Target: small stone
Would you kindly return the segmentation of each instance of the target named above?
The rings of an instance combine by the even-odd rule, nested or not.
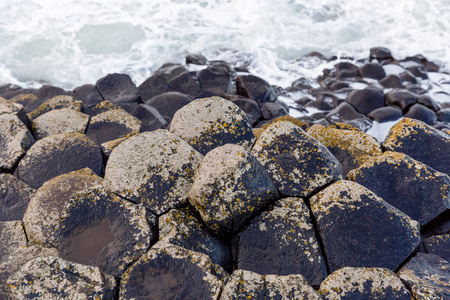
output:
[[[59,226],[59,220],[61,212],[72,196],[79,192],[98,184],[102,183],[103,179],[95,174],[92,170],[86,168],[68,173],[56,177],[44,183],[33,196],[23,217],[23,221],[27,232],[27,236],[30,242],[35,244],[58,248]]]
[[[385,106],[384,96],[383,92],[377,89],[373,88],[367,88],[360,90],[356,90],[350,93],[347,98],[346,101],[354,107],[359,113],[363,114],[367,114],[376,109],[381,108]]]
[[[252,154],[259,160],[271,177],[273,182],[282,195],[293,196],[306,197],[328,184],[342,178],[342,169],[340,164],[327,148],[304,132],[301,128],[288,121],[280,121],[272,124],[262,132],[252,150]]]
[[[145,102],[150,99],[161,94],[165,93],[170,91],[169,88],[168,82],[166,77],[158,75],[153,75],[144,81],[138,88],[141,98],[142,101]]]
[[[103,160],[100,147],[95,145],[90,139],[83,134],[75,133],[68,133],[54,135],[44,138],[36,142],[30,149],[25,157],[20,162],[15,172],[18,178],[26,183],[33,188],[37,189],[46,181],[59,175],[87,167],[99,175],[102,171],[103,167]]]
[[[363,78],[369,78],[378,80],[383,79],[386,75],[385,71],[381,65],[372,63],[368,63],[359,68],[358,71],[359,75]]]
[[[34,135],[35,139],[38,140],[48,136],[56,134],[69,133],[84,133],[88,125],[90,117],[87,115],[75,110],[67,108],[59,109],[52,110],[38,117],[34,120],[32,124],[32,128]]]
[[[379,81],[380,84],[385,88],[393,88],[391,89],[398,88],[403,88],[403,81],[400,76],[399,76],[395,74],[391,74],[387,76]]]
[[[430,109],[423,105],[419,104],[415,104],[411,106],[406,114],[404,114],[404,117],[410,118],[422,121],[427,124],[431,125],[435,124],[438,118],[437,117],[433,110]]]
[[[6,295],[12,299],[30,299],[34,298],[45,299],[113,299],[115,296],[115,281],[114,277],[104,274],[99,268],[69,262],[59,258],[51,256],[39,257],[31,260],[22,266],[20,270],[14,273],[8,280],[7,291]]]
[[[65,95],[56,96],[48,100],[39,106],[39,107],[28,114],[29,119],[32,121],[38,117],[52,110],[58,109],[67,108],[81,112],[84,110],[84,105],[82,101],[76,100],[71,96]]]
[[[12,171],[21,158],[31,147],[35,141],[31,133],[16,115],[12,114],[0,114],[0,171]]]
[[[321,283],[319,292],[324,298],[329,300],[346,299],[394,299],[411,300],[411,294],[395,273],[388,269],[382,268],[365,268],[345,267],[332,273]]]
[[[411,72],[413,75],[422,79],[428,79],[428,76],[426,70],[420,65],[416,65],[418,66],[412,66],[407,68],[407,70]]]
[[[369,56],[370,60],[376,59],[381,61],[384,60],[392,60],[393,58],[393,57],[390,50],[388,48],[384,47],[372,47],[374,48],[370,48],[370,54]]]
[[[236,265],[238,269],[249,270],[261,274],[272,274],[281,275],[300,274],[305,277],[309,284],[318,286],[327,275],[326,268],[310,217],[310,211],[301,198],[290,197],[278,200],[274,206],[251,220],[249,226],[239,233],[236,245],[237,258]]]
[[[120,299],[218,299],[224,285],[228,278],[227,273],[219,266],[212,263],[209,257],[201,253],[192,251],[164,242],[158,242],[143,256],[135,263],[129,267],[123,275],[121,280],[120,293]]]
[[[408,91],[401,89],[394,89],[385,94],[385,99],[386,105],[393,106],[398,108],[402,110],[405,110],[414,104],[418,102],[418,96]]]
[[[22,220],[23,217],[31,198],[35,192],[35,190],[26,184],[10,174],[0,173],[0,221],[5,221]]]
[[[429,253],[434,254],[444,259],[445,260],[450,261],[450,234],[445,234],[443,235],[439,235],[433,236],[428,238],[423,241],[423,245],[426,253]]]
[[[391,106],[387,106],[385,107],[379,108],[372,111],[367,115],[368,117],[377,122],[380,123],[399,120],[402,116],[402,111],[399,109]]]
[[[381,267],[395,270],[416,248],[420,241],[419,224],[400,211],[389,204],[366,188],[354,182],[342,180],[329,186],[310,198],[311,208],[317,223],[318,231],[323,243],[329,267],[332,272],[346,266],[355,267]]]
[[[265,102],[260,105],[262,116],[266,119],[271,119],[290,114],[289,113],[289,109],[286,108],[282,103],[277,100],[276,100],[272,102]]]
[[[221,295],[220,300],[238,300],[253,299],[257,300],[274,299],[287,299],[310,300],[317,300],[321,299],[320,295],[311,287],[303,276],[296,274],[284,276],[272,275],[262,275],[246,270],[237,269],[232,274],[226,284]]]
[[[170,126],[170,132],[177,135],[189,143],[195,149],[203,155],[215,148],[230,143],[240,145],[247,149],[251,148],[255,140],[250,124],[245,113],[237,106],[228,100],[218,97],[197,99],[176,112]]]
[[[432,254],[424,254],[419,252],[397,272],[398,276],[403,280],[412,292],[413,297],[416,299],[448,299],[450,296],[450,265],[447,261],[436,255]]]
[[[418,103],[423,105],[432,110],[436,112],[440,110],[440,105],[430,97],[426,95],[420,95],[418,98]]]
[[[215,68],[207,68],[200,71],[198,75],[200,84],[203,91],[209,91],[215,93],[219,95],[230,92],[232,87],[232,83],[230,74],[223,69]]]
[[[125,198],[138,203],[142,203],[146,208],[159,215],[186,203],[188,192],[192,185],[194,173],[203,157],[188,144],[177,136],[164,130],[142,133],[124,141],[113,150],[109,158],[105,171],[105,183],[109,189]]]
[[[275,101],[277,97],[275,92],[268,82],[256,76],[252,75],[243,75],[237,77],[236,82],[237,93],[242,96],[248,97],[253,99],[259,102],[270,102]]]
[[[96,266],[109,275],[120,276],[125,270],[128,265],[142,256],[156,239],[156,234],[153,232],[157,218],[140,205],[133,204],[108,191],[99,184],[72,197],[61,213],[59,223],[59,257],[71,261],[82,264]]]
[[[214,234],[221,236],[228,236],[240,228],[259,211],[278,198],[278,193],[271,179],[257,159],[247,150],[240,146],[232,144],[227,144],[211,151],[206,155],[195,174],[194,182],[189,193],[189,202],[197,209],[206,225]]]
[[[201,88],[198,82],[193,78],[191,73],[189,72],[185,72],[168,81],[168,83],[170,91],[174,92],[178,92],[184,94],[194,97],[201,92]]]
[[[440,172],[450,175],[450,136],[428,125],[421,121],[408,118],[404,118],[391,128],[383,144],[386,150],[391,151],[401,152],[431,167]]]
[[[206,57],[200,54],[188,54],[186,57],[186,61],[185,59],[186,64],[204,65],[208,64],[207,63],[207,61]]]
[[[100,93],[103,99],[107,100],[115,104],[120,103],[128,103],[139,102],[140,98],[138,89],[131,79],[128,75],[124,74],[112,73],[114,74],[109,74],[102,78],[97,81],[95,85]]]
[[[346,123],[363,131],[367,131],[372,125],[372,121],[368,118],[361,114],[357,112],[353,106],[346,102],[343,102],[338,106],[326,115],[325,117],[331,124],[340,123]]]

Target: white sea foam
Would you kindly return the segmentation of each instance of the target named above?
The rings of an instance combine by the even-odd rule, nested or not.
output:
[[[285,87],[300,76],[316,77],[327,64],[317,59],[298,60],[309,51],[318,51],[328,55],[350,55],[357,58],[367,57],[369,48],[375,46],[387,46],[397,58],[421,53],[430,59],[450,66],[450,5],[447,0],[353,1],[318,0],[314,1],[300,0],[160,0],[156,1],[90,0],[0,0],[0,83],[15,83],[24,86],[38,86],[44,82],[70,89],[85,83],[92,83],[108,73],[117,72],[128,73],[138,85],[164,62],[183,62],[186,53],[203,53],[209,60],[222,59],[242,65],[248,65],[251,71],[272,83]]]

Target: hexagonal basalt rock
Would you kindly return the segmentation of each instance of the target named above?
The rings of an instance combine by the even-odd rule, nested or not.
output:
[[[29,203],[35,191],[34,189],[30,187],[26,184],[15,177],[9,174],[0,174],[0,221],[5,221],[22,220],[23,217]]]
[[[65,133],[85,133],[90,117],[87,115],[75,110],[67,108],[62,109],[58,109],[52,110],[36,118],[32,123],[32,129],[34,133],[34,136],[37,140],[51,135]]]
[[[240,145],[247,149],[251,148],[255,140],[251,126],[245,113],[236,105],[229,101],[219,97],[198,99],[185,106],[176,112],[170,126],[170,131],[185,140],[195,149],[201,153],[204,154],[217,147],[230,143]]]
[[[120,138],[124,138],[128,135],[138,134],[140,131],[141,125],[139,120],[122,109],[117,109],[113,110],[110,110],[99,114],[93,117],[90,122],[87,130],[85,134],[98,145]]]
[[[0,114],[0,170],[12,170],[19,160],[25,153],[35,142],[33,137],[27,128],[15,114]]]
[[[107,191],[101,186],[97,186],[73,196],[61,213],[59,236],[59,257],[82,264],[97,266],[106,273],[115,276],[121,276],[127,266],[144,254],[156,237],[153,231],[156,223],[156,217],[147,211],[144,207],[130,203]]]
[[[241,227],[261,209],[277,199],[278,195],[276,188],[262,166],[251,153],[239,145],[228,144],[210,151],[205,157],[195,175],[195,179],[189,194],[189,201],[197,210],[208,228],[217,235],[226,236],[236,231]]]
[[[192,184],[194,173],[203,157],[188,144],[179,137],[163,129],[151,132],[146,132],[130,138],[118,145],[111,153],[105,172],[105,183],[110,190],[132,201],[141,203],[147,208],[158,215],[164,213],[185,203],[187,199],[187,194]]]
[[[383,268],[361,268],[345,267],[334,272],[325,279],[320,286],[319,292],[326,299],[334,300],[341,299],[381,299],[394,299],[411,300],[411,294],[399,278],[391,270]]]
[[[13,274],[8,280],[7,296],[13,299],[30,299],[34,298],[45,299],[113,299],[115,295],[115,281],[114,277],[104,274],[99,268],[69,262],[59,258],[51,256],[34,258],[23,265],[21,269]]]
[[[272,299],[294,299],[305,300],[322,299],[318,293],[309,285],[304,277],[297,274],[284,276],[272,275],[262,275],[246,270],[237,269],[233,273],[225,286],[221,295],[220,300],[236,300],[253,299],[257,300]]]
[[[26,228],[28,240],[32,243],[58,248],[59,228],[59,224],[60,214],[66,204],[74,194],[95,185],[102,183],[103,179],[99,177],[89,169],[85,168],[58,176],[44,183],[34,195],[30,202],[23,218],[25,228]]]
[[[445,260],[450,261],[450,234],[446,234],[442,235],[438,235],[434,236],[428,238],[423,241],[423,245],[426,252],[427,253],[429,253],[434,254],[439,256]]]
[[[349,172],[348,178],[364,186],[392,205],[419,222],[422,227],[450,207],[450,177],[443,173],[438,172],[424,164],[411,158],[406,155],[401,153],[388,151],[377,157],[371,157],[359,168]]]
[[[17,116],[20,120],[22,122],[27,126],[29,125],[29,120],[25,110],[23,106],[20,104],[9,101],[1,97],[0,98],[0,115],[7,114],[12,114]]]
[[[365,161],[367,159],[372,156],[380,155],[382,152],[380,144],[371,136],[361,131],[352,130],[352,131],[338,129],[317,124],[312,126],[311,126],[307,133],[325,146],[339,161],[342,167],[344,176],[351,170],[361,166]]]
[[[318,232],[321,237],[324,247],[324,251],[331,271],[347,266],[356,267],[382,267],[394,270],[413,252],[420,242],[419,224],[366,188],[354,182],[342,180],[329,186],[311,198],[311,208],[318,226]]]
[[[304,197],[309,195],[324,186],[334,181],[342,178],[342,168],[339,162],[331,153],[328,149],[306,133],[299,127],[290,122],[284,121],[273,123],[264,131],[263,131],[252,149],[252,153],[261,163],[267,171],[281,194],[288,196],[299,196]]]
[[[415,299],[450,299],[450,263],[435,254],[424,254],[419,252],[406,264],[397,272],[398,276],[404,281],[411,290]]]
[[[83,102],[79,100],[75,100],[72,96],[64,95],[59,95],[61,96],[56,96],[48,100],[39,106],[39,107],[28,114],[29,119],[32,121],[38,117],[52,110],[58,109],[67,108],[82,112],[84,108]]]
[[[211,258],[212,262],[221,266],[227,269],[231,266],[231,253],[228,246],[214,236],[207,232],[205,227],[196,219],[189,208],[184,208],[179,210],[173,209],[164,215],[159,217],[158,221],[159,229],[159,240],[164,241],[183,248],[205,254]]]
[[[18,178],[34,188],[39,188],[45,181],[62,174],[87,167],[97,174],[101,174],[103,167],[103,160],[100,147],[96,145],[87,137],[83,134],[75,133],[67,133],[65,134],[58,134],[44,138],[36,142],[30,149],[25,157],[20,162],[15,172]]]
[[[391,128],[383,144],[386,150],[401,152],[408,155],[413,158],[428,165],[436,170],[450,175],[450,136],[420,121],[408,118],[404,118]]]
[[[16,249],[27,246],[27,241],[25,233],[22,222],[19,220],[15,221],[10,221],[0,222],[0,261],[4,258],[15,251]]]
[[[124,273],[121,280],[120,299],[148,298],[155,299],[217,299],[228,276],[226,272],[219,266],[212,263],[209,257],[203,254],[185,249],[165,242],[157,242],[150,250],[147,254],[143,256]]]

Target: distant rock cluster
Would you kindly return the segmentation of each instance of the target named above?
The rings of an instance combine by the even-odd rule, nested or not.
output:
[[[0,259],[0,298],[13,299],[386,299],[449,299],[450,292],[450,139],[444,104],[425,97],[412,78],[424,78],[430,72],[439,72],[438,67],[420,55],[397,62],[386,48],[372,48],[368,62],[339,63],[317,80],[321,87],[312,88],[300,80],[284,91],[270,85],[262,79],[222,62],[210,61],[199,55],[187,56],[187,64],[204,65],[200,71],[189,71],[186,66],[167,64],[137,88],[125,74],[109,74],[94,85],[85,85],[70,92],[47,85],[36,91],[9,85],[0,86]],[[315,100],[297,99],[298,110],[315,107],[324,111],[314,116],[290,117],[288,107],[279,97],[301,91],[317,96]],[[369,123],[400,119],[381,143],[365,132]],[[403,76],[386,76],[383,66],[392,64],[405,69]],[[351,85],[362,80],[371,87],[349,91]]]

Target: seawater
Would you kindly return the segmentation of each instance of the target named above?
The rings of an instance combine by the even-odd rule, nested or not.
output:
[[[156,0],[149,1],[85,0],[0,0],[0,83],[12,83],[27,87],[38,87],[46,83],[69,89],[87,83],[95,83],[97,79],[114,72],[129,74],[136,84],[140,84],[165,62],[183,63],[185,55],[189,53],[201,53],[211,60],[226,60],[238,66],[247,66],[251,72],[274,84],[284,87],[288,86],[298,77],[316,77],[327,65],[324,61],[300,59],[310,51],[319,51],[326,55],[351,56],[357,58],[367,57],[371,46],[384,46],[390,48],[395,58],[421,53],[448,70],[450,65],[450,2],[446,0],[400,0],[396,1],[316,0]]]

